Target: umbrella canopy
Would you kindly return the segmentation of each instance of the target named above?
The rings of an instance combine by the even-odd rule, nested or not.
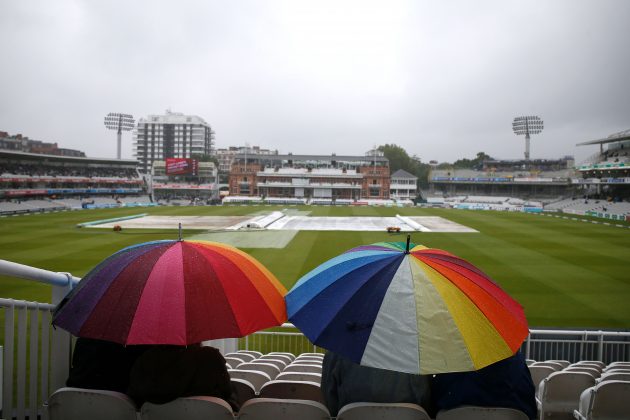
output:
[[[201,241],[177,241],[167,240],[144,243],[126,248],[107,258],[87,274],[55,310],[52,324],[62,328],[77,336],[106,340],[126,344],[164,344],[185,345],[218,338],[240,337],[262,329],[282,324],[286,319],[286,307],[283,298],[287,290],[261,263],[242,251],[224,244]]]
[[[338,353],[362,365],[417,374],[427,374],[477,370],[514,354],[528,334],[528,328],[522,307],[482,272],[471,264],[445,251],[412,244],[382,242],[353,249],[324,263],[301,278],[285,297],[289,319],[315,344]]]

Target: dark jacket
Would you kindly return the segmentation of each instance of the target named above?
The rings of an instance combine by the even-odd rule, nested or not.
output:
[[[239,409],[233,396],[229,375],[227,371],[225,359],[216,348],[192,346],[188,347],[170,346],[157,346],[148,350],[137,359],[131,371],[128,394],[140,406],[146,401],[158,404],[163,404],[180,397],[199,396],[212,396],[221,398],[231,404],[234,410]]]
[[[137,358],[146,350],[147,346],[125,346],[116,343],[100,340],[85,338],[77,338],[72,357],[72,364],[66,386],[73,387],[115,391],[123,393],[127,390],[131,368]]]
[[[432,417],[434,414],[431,403],[430,392],[430,381],[428,376],[403,373],[361,366],[332,352],[327,352],[323,360],[322,381],[321,386],[327,406],[332,416],[336,416],[340,408],[347,404],[355,402],[400,403],[399,402],[420,404]]]
[[[437,410],[449,409],[464,405],[472,405],[490,407],[501,407],[518,409],[528,415],[530,419],[534,419],[538,416],[535,398],[535,390],[531,375],[521,352],[477,371],[441,374],[434,376],[432,384],[432,392]]]

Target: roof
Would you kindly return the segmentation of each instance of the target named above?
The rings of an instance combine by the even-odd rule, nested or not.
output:
[[[77,157],[71,156],[63,156],[32,153],[12,151],[8,150],[0,150],[0,157],[6,158],[21,159],[19,158],[54,162],[62,162],[85,163],[85,164],[92,163],[118,164],[125,165],[137,165],[138,161],[134,159],[126,159],[104,158]]]
[[[605,138],[578,143],[576,146],[612,143],[625,140],[630,140],[630,129],[615,133],[614,133]]]
[[[396,171],[391,175],[391,178],[411,178],[416,179],[418,178],[414,175],[402,169],[400,169]]]
[[[259,159],[262,160],[282,160],[305,161],[314,160],[325,161],[323,160],[332,161],[363,162],[367,161],[388,162],[390,161],[384,156],[355,156],[333,155],[292,155],[294,154],[287,155],[275,154],[271,155],[253,154],[249,154],[237,153],[234,158],[243,159],[245,158],[253,160]]]

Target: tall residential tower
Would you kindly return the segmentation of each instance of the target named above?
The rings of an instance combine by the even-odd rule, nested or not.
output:
[[[140,171],[148,174],[154,161],[163,161],[168,158],[191,158],[196,156],[212,154],[214,139],[214,133],[208,123],[198,116],[172,112],[168,109],[164,115],[151,115],[138,121],[133,140],[133,155],[140,163]]]

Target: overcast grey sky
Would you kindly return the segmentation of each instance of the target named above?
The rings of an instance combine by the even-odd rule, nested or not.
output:
[[[393,142],[425,161],[451,161],[483,151],[496,158],[523,158],[524,138],[511,133],[511,120],[518,115],[539,115],[545,122],[544,133],[532,137],[532,158],[558,158],[570,153],[579,161],[597,150],[595,146],[575,147],[576,143],[605,136],[630,127],[630,0],[479,1],[321,1],[147,1],[5,0],[0,5],[0,130],[83,150],[91,157],[116,157],[116,134],[104,128],[103,119],[108,112],[131,113],[137,118],[170,110],[202,116],[216,131],[216,147],[249,144],[291,153],[330,154],[362,154],[373,146]],[[123,134],[123,157],[131,158],[132,133]]]

